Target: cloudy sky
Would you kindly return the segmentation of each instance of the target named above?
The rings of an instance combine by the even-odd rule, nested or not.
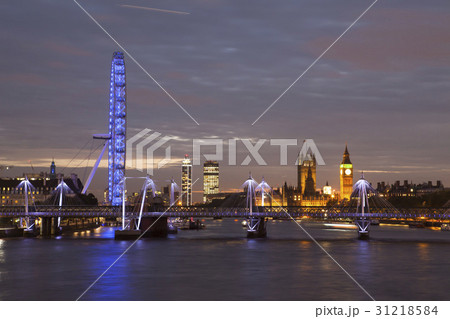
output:
[[[192,153],[192,138],[289,138],[298,139],[299,146],[288,148],[288,163],[294,163],[302,141],[307,138],[314,139],[327,165],[318,169],[318,188],[328,180],[337,189],[339,184],[338,165],[347,142],[356,173],[363,169],[371,182],[409,179],[418,182],[441,179],[446,186],[450,185],[450,3],[446,0],[380,0],[262,117],[252,125],[265,109],[372,4],[373,0],[288,0],[276,1],[254,0],[241,1],[209,0],[164,1],[136,0],[78,0],[79,4],[162,85],[199,124],[180,109],[130,57],[126,56],[128,107],[128,138],[146,127],[171,138],[172,164],[155,172],[154,178],[162,185],[172,176],[180,180],[179,161],[184,153]],[[112,53],[121,49],[74,1],[3,1],[0,5],[0,32],[2,40],[0,122],[0,165],[11,164],[16,168],[1,175],[14,176],[30,170],[30,160],[36,171],[47,170],[53,156],[59,171],[87,176],[86,164],[92,165],[99,151],[87,155],[100,144],[91,142],[92,133],[106,133],[107,123],[110,66]],[[250,170],[257,179],[264,175],[269,184],[296,183],[296,170],[293,165],[279,166],[279,150],[266,142],[260,152],[268,165],[257,166],[254,160],[247,166],[230,166],[221,162],[221,190],[238,188]],[[98,196],[106,186],[106,170],[101,168],[91,188]],[[201,167],[194,167],[194,179],[201,178],[193,188],[200,193],[202,188]],[[244,146],[238,142],[238,164],[246,157]],[[127,175],[143,175],[130,168]]]

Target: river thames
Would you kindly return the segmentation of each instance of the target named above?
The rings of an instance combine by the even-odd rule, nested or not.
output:
[[[80,300],[371,300],[293,221],[268,221],[268,239],[247,239],[240,220],[225,219],[220,220],[205,220],[206,230],[181,230],[165,239],[145,239],[138,241]],[[377,300],[450,300],[450,233],[429,229],[413,229],[402,226],[373,226],[370,241],[357,240],[356,230],[326,229],[319,224],[305,224],[306,228],[335,259]],[[37,239],[15,238],[0,240],[0,300],[76,300],[123,252],[133,242],[114,240],[114,228],[104,227],[94,231],[70,234],[54,239]]]

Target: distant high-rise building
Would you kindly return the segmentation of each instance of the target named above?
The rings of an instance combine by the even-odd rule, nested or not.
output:
[[[297,186],[299,194],[304,194],[306,189],[306,180],[308,177],[308,171],[311,170],[312,187],[313,187],[315,191],[316,185],[316,160],[313,154],[309,153],[305,155],[299,155],[297,168],[298,174],[298,186]]]
[[[190,160],[188,155],[186,154],[184,159],[182,162],[182,182],[181,186],[182,190],[182,205],[187,206],[193,205],[192,204],[192,165],[191,160]]]
[[[203,203],[209,202],[208,195],[219,194],[219,165],[217,161],[207,161],[204,163],[203,174]]]
[[[50,167],[50,173],[49,177],[52,179],[56,178],[56,166],[54,161],[53,159]]]
[[[350,158],[347,146],[347,144],[343,155],[343,159],[340,165],[340,195],[341,199],[345,199],[350,200],[351,194],[352,194],[353,184],[353,166],[350,160]]]

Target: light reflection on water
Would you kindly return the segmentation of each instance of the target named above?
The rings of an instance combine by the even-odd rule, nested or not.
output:
[[[165,239],[145,239],[137,242],[82,299],[88,300],[369,300],[366,296],[328,256],[294,223],[286,221],[268,222],[268,239],[247,239],[240,220],[224,219],[220,220],[206,220],[207,229],[198,231],[182,231]],[[318,224],[305,224],[308,230],[335,259],[368,291],[378,300],[447,300],[450,296],[448,288],[450,283],[447,274],[450,264],[447,252],[450,247],[450,233],[429,230],[387,226],[373,227],[370,241],[356,240],[356,231],[323,229]],[[75,300],[132,242],[114,240],[114,228],[106,227],[87,232],[67,234],[55,240],[14,238],[0,241],[0,300]]]

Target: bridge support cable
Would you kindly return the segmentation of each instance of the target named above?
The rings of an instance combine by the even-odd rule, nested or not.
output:
[[[358,229],[358,235],[360,239],[369,239],[369,234],[371,222],[370,217],[371,217],[369,201],[369,195],[376,195],[376,190],[372,187],[368,181],[364,179],[364,173],[361,177],[353,186],[353,191],[351,197],[357,198],[358,204],[356,210],[356,218],[355,223]]]
[[[22,181],[17,187],[17,189],[22,189],[24,194],[25,214],[25,224],[24,235],[27,237],[31,237],[32,234],[34,234],[34,229],[35,221],[34,219],[32,224],[30,220],[29,209],[29,198],[28,200],[29,193],[33,204],[34,209],[36,209],[36,205],[34,200],[33,191],[35,191],[36,190],[32,183],[29,181],[27,176],[25,176],[25,180]],[[21,216],[19,220],[20,226],[19,224],[20,228],[23,227],[23,219]]]
[[[143,188],[142,191],[142,197],[139,214],[138,221],[136,227],[138,229],[140,229],[141,221],[146,198],[148,188],[150,187],[151,188],[153,197],[155,197],[156,193],[156,186],[153,180],[148,176],[147,176],[144,182]]]
[[[86,147],[90,142],[90,140],[86,142],[78,151],[75,155],[63,169],[61,171],[61,175],[69,166],[78,156]]]
[[[82,179],[83,181],[86,180],[86,174],[88,169],[91,156],[93,154],[94,142],[92,139],[90,150],[90,152],[88,153],[86,165],[84,168],[83,175],[82,174]]]
[[[267,219],[265,218],[258,218],[252,217],[247,220],[247,238],[263,238],[267,236]]]
[[[267,221],[265,217],[259,217],[253,216],[253,207],[255,203],[256,195],[256,191],[260,185],[254,180],[250,174],[249,178],[246,180],[242,186],[247,193],[246,198],[246,205],[249,212],[249,216],[247,220],[247,238],[257,238],[266,237],[267,233],[266,228]],[[266,186],[265,184],[261,184],[263,193]]]
[[[130,237],[137,237],[141,234],[142,230],[142,222],[145,204],[148,190],[150,189],[154,198],[156,194],[156,186],[153,180],[148,176],[144,177],[125,177],[123,178],[120,186],[122,187],[122,206],[121,204],[122,212],[122,227],[120,231],[116,231],[117,237],[123,238],[129,236]],[[127,212],[126,199],[126,179],[144,179],[144,183],[141,190],[140,200],[139,204],[134,206],[134,212]],[[177,201],[173,201],[172,206]]]

